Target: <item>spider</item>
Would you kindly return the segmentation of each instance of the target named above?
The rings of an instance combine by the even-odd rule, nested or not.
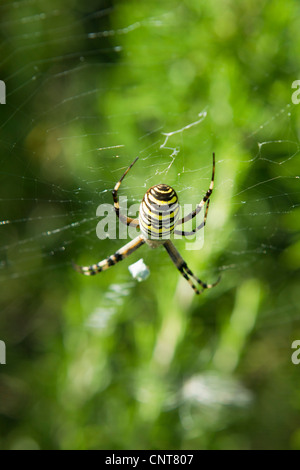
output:
[[[74,268],[80,273],[88,276],[96,274],[109,268],[130,255],[145,243],[152,248],[163,245],[176,267],[184,278],[188,281],[196,294],[201,294],[205,289],[209,289],[217,285],[220,280],[220,277],[214,284],[207,284],[195,276],[170,240],[171,233],[184,236],[192,235],[205,226],[210,202],[210,197],[213,191],[215,170],[215,155],[213,152],[213,165],[211,181],[209,188],[201,201],[191,213],[179,220],[179,204],[177,195],[174,189],[165,184],[159,184],[151,187],[145,194],[141,203],[139,213],[139,218],[135,219],[128,217],[120,213],[120,209],[118,197],[118,191],[124,178],[139,158],[137,157],[130,165],[116,184],[112,192],[114,207],[117,216],[122,223],[141,229],[141,234],[118,250],[116,253],[101,261],[90,266],[80,266],[73,263]],[[204,205],[206,205],[204,219],[202,223],[191,231],[179,230],[175,229],[176,225],[183,224],[194,218],[201,210]],[[199,285],[200,289],[196,287],[195,282]]]

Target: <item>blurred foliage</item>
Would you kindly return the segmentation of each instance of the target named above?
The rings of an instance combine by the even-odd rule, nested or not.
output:
[[[291,363],[291,341],[300,338],[299,247],[299,109],[291,103],[292,82],[299,78],[299,2],[295,0],[263,2],[257,0],[208,2],[195,0],[183,1],[114,2],[69,0],[48,2],[29,1],[0,3],[1,77],[7,84],[7,104],[1,107],[1,220],[21,220],[1,225],[1,293],[0,338],[7,346],[7,365],[0,365],[0,448],[8,449],[300,449],[300,391],[299,367]],[[101,260],[124,244],[124,240],[97,240],[95,236],[95,211],[99,202],[111,202],[110,191],[125,167],[139,154],[141,158],[123,186],[134,202],[141,199],[146,182],[157,183],[161,171],[172,162],[170,147],[180,150],[165,177],[178,191],[182,202],[198,203],[210,181],[212,151],[217,152],[216,187],[211,203],[204,246],[200,253],[186,249],[184,240],[175,244],[195,273],[208,282],[223,274],[219,286],[197,298],[162,250],[136,252],[129,263],[143,256],[151,271],[150,279],[140,284],[132,282],[125,261],[102,276],[87,278],[75,274],[71,267],[71,259],[85,264]],[[163,133],[178,130],[199,119],[198,114],[207,110],[207,116],[200,124],[174,135],[162,149]],[[45,233],[82,220],[72,231],[60,230],[49,238]],[[123,147],[98,151],[117,144]]]

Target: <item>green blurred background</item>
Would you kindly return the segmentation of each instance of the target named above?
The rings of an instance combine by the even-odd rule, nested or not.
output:
[[[7,89],[6,105],[1,105],[0,146],[1,169],[0,228],[0,339],[6,342],[6,365],[0,365],[0,449],[300,449],[300,366],[291,363],[292,341],[300,339],[299,240],[299,106],[291,102],[293,80],[300,79],[300,6],[298,0],[264,2],[256,0],[236,1],[105,1],[53,0],[0,2],[0,79],[5,81]],[[199,203],[210,183],[212,152],[216,152],[216,183],[206,227],[204,247],[198,251],[189,250],[185,240],[175,241],[178,249],[192,270],[208,283],[223,275],[219,285],[198,298],[176,270],[164,249],[151,251],[145,246],[117,266],[93,278],[81,276],[72,270],[71,261],[88,264],[99,261],[125,244],[124,240],[100,240],[96,237],[97,205],[111,202],[111,189],[135,156],[141,157],[123,184],[121,194],[138,203],[149,186],[164,182],[175,188],[182,203]],[[151,270],[150,278],[140,284],[132,279],[127,266],[142,257]],[[163,147],[166,135],[177,130]]]

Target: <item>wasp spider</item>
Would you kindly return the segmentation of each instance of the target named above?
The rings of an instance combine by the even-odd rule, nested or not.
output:
[[[178,235],[187,236],[193,234],[205,226],[209,207],[210,197],[213,191],[215,170],[215,154],[213,154],[213,163],[212,176],[209,188],[201,201],[191,213],[179,220],[179,204],[177,195],[174,189],[165,184],[159,184],[151,187],[145,194],[140,206],[139,215],[139,219],[133,219],[120,213],[120,208],[118,198],[118,191],[122,182],[126,175],[138,159],[138,157],[134,160],[116,184],[112,193],[115,211],[121,222],[128,225],[140,228],[141,234],[118,250],[116,253],[101,261],[90,266],[79,266],[74,263],[74,268],[79,272],[87,276],[94,275],[107,269],[127,257],[145,243],[153,248],[163,245],[176,267],[182,275],[189,283],[194,290],[196,294],[200,294],[206,289],[214,287],[219,281],[219,278],[214,284],[208,284],[202,281],[193,274],[169,238],[173,233]],[[194,218],[201,210],[205,205],[205,213],[203,222],[192,231],[178,230],[174,228],[178,225],[182,224]],[[201,287],[199,288],[195,284]]]

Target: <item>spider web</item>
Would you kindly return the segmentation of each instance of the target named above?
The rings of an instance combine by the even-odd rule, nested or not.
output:
[[[241,102],[239,119],[233,118],[228,106],[229,99],[221,66],[214,68],[216,99],[198,91],[199,99],[185,107],[177,107],[177,97],[198,77],[178,42],[170,44],[167,39],[173,30],[180,27],[178,15],[182,7],[155,7],[155,13],[144,7],[139,14],[123,6],[103,4],[99,9],[80,6],[80,2],[50,2],[29,0],[0,4],[1,30],[0,78],[6,84],[6,104],[1,106],[0,143],[1,178],[0,219],[0,284],[3,292],[4,308],[13,301],[13,288],[32,299],[36,294],[33,284],[38,280],[53,287],[67,278],[71,286],[77,274],[72,269],[72,260],[87,265],[102,260],[125,244],[124,240],[99,240],[96,235],[97,207],[103,203],[112,203],[111,192],[116,182],[137,155],[139,160],[123,182],[120,191],[132,203],[139,203],[148,187],[165,182],[175,188],[181,203],[198,204],[211,183],[212,151],[216,152],[216,180],[207,222],[204,246],[198,254],[187,246],[194,240],[179,241],[177,247],[192,269],[197,272],[196,258],[203,260],[201,278],[210,282],[222,274],[219,293],[225,294],[249,277],[263,278],[279,296],[274,304],[268,303],[257,323],[262,329],[292,320],[299,322],[299,308],[295,301],[285,302],[289,291],[287,275],[294,286],[297,281],[297,215],[299,211],[299,175],[295,168],[299,157],[299,138],[297,131],[298,107],[291,102],[291,84],[296,78],[292,70],[285,78],[286,91],[271,103],[260,103],[253,112],[252,103]],[[97,307],[88,317],[86,326],[103,329],[120,306],[129,301],[136,284],[126,268],[141,256],[150,267],[153,285],[171,280],[170,296],[179,291],[187,306],[192,303],[193,292],[159,250],[147,251],[144,247],[102,280],[102,295]],[[252,101],[260,100],[263,86],[249,77]],[[274,273],[274,267],[281,258],[286,259],[287,270]]]
[[[209,106],[199,110],[198,115],[184,112],[168,120],[167,110],[165,120],[157,130],[151,122],[146,133],[139,129],[137,149],[125,142],[120,120],[145,121],[138,110],[123,110],[116,116],[102,110],[107,121],[116,124],[103,126],[93,103],[109,93],[120,94],[121,84],[109,85],[107,78],[110,69],[120,65],[125,70],[143,65],[131,60],[134,50],[124,50],[123,37],[145,28],[151,28],[155,34],[165,34],[174,19],[171,11],[166,11],[157,17],[147,16],[131,23],[123,21],[122,27],[114,29],[109,23],[114,8],[109,8],[88,12],[76,20],[76,12],[66,24],[62,21],[65,11],[56,5],[45,8],[44,2],[28,1],[1,5],[2,21],[1,69],[6,71],[1,77],[7,86],[7,104],[1,107],[1,173],[2,177],[1,220],[1,282],[70,268],[70,261],[86,254],[86,259],[106,257],[107,243],[102,245],[94,234],[97,222],[96,209],[101,202],[110,202],[113,185],[136,155],[140,156],[139,162],[123,184],[122,192],[138,203],[147,187],[164,179],[175,187],[182,201],[196,204],[205,192],[210,180],[212,147],[205,136],[214,112]],[[213,236],[212,249],[218,251],[218,241],[228,236],[224,225],[230,222],[226,211],[239,220],[232,228],[224,262],[217,270],[221,272],[240,270],[245,264],[254,263],[268,253],[280,253],[277,238],[279,225],[267,222],[289,214],[299,205],[296,200],[298,176],[288,169],[299,154],[299,141],[293,130],[292,119],[295,111],[289,103],[282,107],[278,107],[270,118],[261,120],[253,131],[224,150],[215,133],[210,129],[210,133],[220,149],[217,153],[217,182],[208,220],[218,236]],[[261,236],[246,246],[244,232],[259,230]],[[250,143],[250,157],[239,158],[238,151]],[[251,175],[236,185],[235,172]],[[189,149],[193,147],[200,159],[188,161]],[[283,139],[272,140],[272,134],[281,126]],[[96,79],[102,73],[106,75],[99,86]],[[142,112],[151,117],[151,107]],[[171,129],[169,121],[179,123]],[[270,140],[264,141],[259,138],[268,135]],[[108,248],[119,247],[117,241]],[[61,43],[65,44],[61,51],[57,45]],[[29,109],[33,116],[28,120]]]

